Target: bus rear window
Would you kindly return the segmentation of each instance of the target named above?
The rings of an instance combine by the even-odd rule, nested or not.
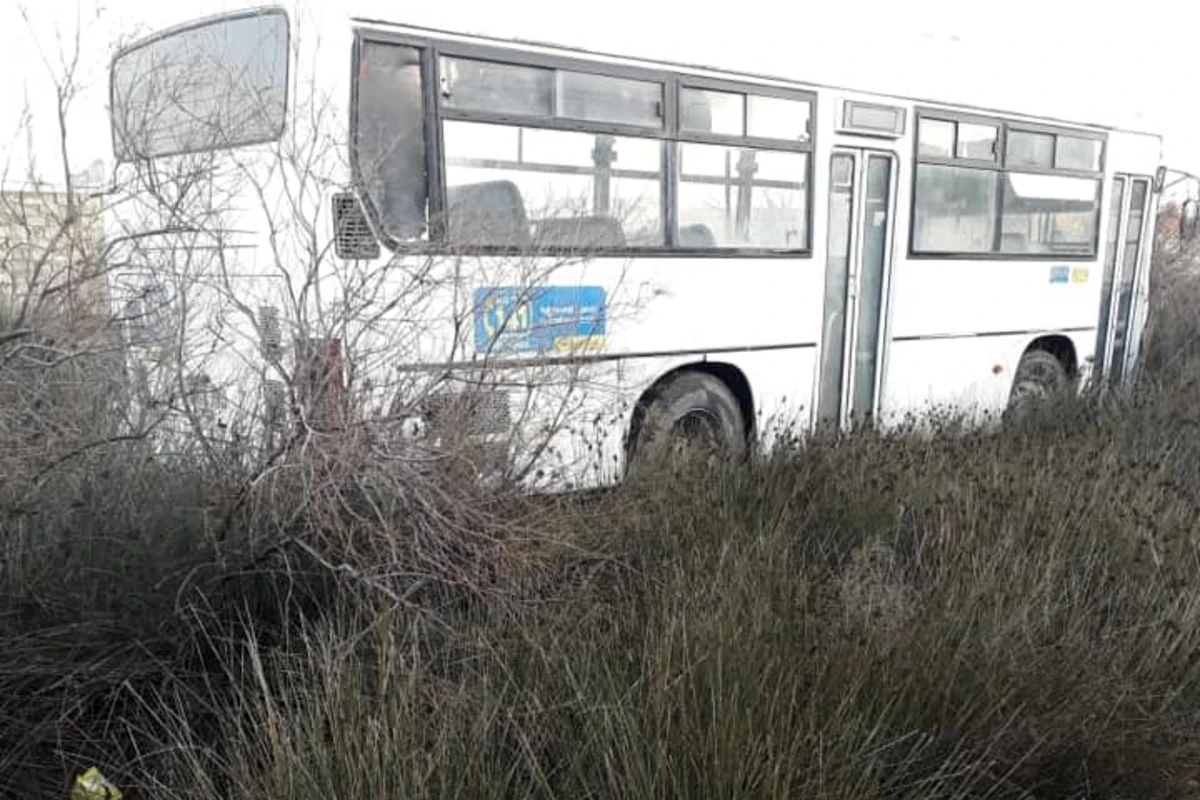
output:
[[[121,161],[236,148],[276,140],[282,134],[287,96],[289,33],[287,15],[279,9],[221,17],[177,31],[157,35],[120,53],[113,62],[110,85],[114,150]]]

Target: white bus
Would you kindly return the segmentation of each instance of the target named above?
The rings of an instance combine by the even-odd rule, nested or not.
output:
[[[324,332],[346,359],[367,338],[405,344],[339,385],[432,386],[441,394],[495,375],[470,431],[499,437],[525,458],[522,475],[574,487],[618,481],[649,442],[700,434],[735,453],[770,444],[785,427],[803,432],[896,422],[946,406],[984,419],[1031,395],[1091,381],[1123,382],[1138,364],[1158,194],[1163,180],[1160,137],[1108,125],[806,83],[803,75],[770,76],[438,30],[354,16],[352,10],[320,10],[300,25],[287,5],[226,13],[160,32],[119,51],[112,64],[112,134],[125,185],[176,197],[145,177],[208,158],[205,198],[225,198],[216,211],[169,264],[149,255],[185,245],[162,207],[133,191],[119,225],[139,244],[171,238],[134,235],[148,217],[172,232],[170,247],[143,248],[115,278],[155,290],[187,260],[192,277],[220,269],[233,306],[256,324],[216,339],[212,364],[238,363],[244,379],[265,377],[264,361],[283,365],[282,333],[299,319],[323,319],[339,307],[357,309]],[[541,368],[570,369],[572,406],[529,399],[548,390],[526,375]],[[205,320],[196,330],[238,330],[238,322]],[[348,299],[376,277],[361,309]],[[282,208],[298,217],[284,224],[271,215]]]

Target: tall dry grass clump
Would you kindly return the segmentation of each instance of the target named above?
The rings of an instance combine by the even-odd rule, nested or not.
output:
[[[1198,364],[1195,260],[1181,255],[1159,266],[1144,385],[1119,404],[1080,398],[997,431],[938,437],[863,434],[794,448],[741,467],[659,469],[601,498],[532,500],[433,481],[441,500],[386,499],[362,477],[370,464],[336,449],[275,485],[241,503],[223,537],[213,534],[211,497],[241,497],[239,477],[148,464],[135,453],[115,448],[64,487],[7,522],[0,590],[0,795],[58,797],[71,770],[95,762],[132,796],[187,798],[484,797],[1178,798],[1200,796],[1200,599],[1193,588],[1200,577],[1200,411],[1190,365]]]
[[[1160,382],[1168,380],[1194,380],[1197,375],[1196,359],[1200,351],[1200,256],[1196,242],[1181,243],[1173,237],[1161,236],[1156,251],[1156,261],[1151,276],[1150,310],[1147,328],[1146,370],[1152,380]]]

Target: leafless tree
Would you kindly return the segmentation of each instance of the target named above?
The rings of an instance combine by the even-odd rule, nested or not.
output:
[[[113,84],[120,159],[107,188],[108,243],[102,263],[121,340],[129,408],[121,429],[145,439],[156,459],[175,458],[229,478],[218,502],[216,537],[247,536],[259,552],[293,545],[394,599],[404,599],[400,588],[448,579],[481,591],[489,571],[504,563],[495,531],[513,529],[513,541],[532,535],[493,518],[485,494],[500,485],[537,483],[547,463],[577,469],[581,458],[602,469],[600,443],[623,412],[613,404],[614,370],[594,357],[596,342],[589,336],[559,337],[551,351],[512,359],[473,340],[480,313],[503,348],[505,329],[534,337],[530,299],[562,276],[584,276],[596,244],[578,235],[572,248],[545,249],[536,228],[520,250],[495,259],[467,246],[402,256],[345,251],[345,238],[371,223],[350,170],[348,132],[335,102],[318,88],[302,37],[315,33],[295,24],[286,111],[278,95],[262,91],[247,105],[244,74],[207,59],[202,40],[130,59],[130,73]],[[536,216],[566,222],[588,212],[588,198],[558,197]],[[480,309],[474,286],[508,287],[500,306]],[[610,321],[636,311],[637,301],[611,301],[604,311]],[[243,146],[248,127],[273,131],[281,113],[283,132]],[[200,105],[205,125],[181,125],[182,113]],[[172,156],[148,157],[144,148],[169,140]],[[364,182],[376,166],[359,163]],[[339,203],[348,203],[351,214],[334,213]],[[637,213],[614,203],[617,215]],[[481,234],[481,220],[467,228]]]
[[[80,473],[106,447],[130,448],[143,442],[163,417],[132,405],[121,333],[114,321],[109,302],[109,271],[116,242],[105,235],[104,222],[115,197],[95,167],[79,172],[71,157],[70,137],[80,135],[68,124],[81,95],[82,30],[92,20],[77,18],[72,35],[57,35],[53,46],[42,40],[24,7],[22,14],[41,61],[35,65],[52,86],[52,119],[35,118],[31,103],[26,103],[15,139],[55,143],[56,164],[38,163],[37,152],[31,145],[23,162],[7,153],[0,176],[0,486],[0,519],[19,521],[33,497],[51,480]]]

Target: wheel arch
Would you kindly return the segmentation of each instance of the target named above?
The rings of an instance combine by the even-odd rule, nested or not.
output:
[[[1069,378],[1073,380],[1079,376],[1079,367],[1078,352],[1074,341],[1067,335],[1060,333],[1041,335],[1031,341],[1022,352],[1022,356],[1034,351],[1046,352],[1056,357],[1066,371]]]
[[[753,391],[744,371],[732,363],[717,361],[697,361],[676,366],[661,375],[640,395],[633,408],[625,437],[624,449],[627,459],[632,455],[649,407],[656,399],[661,388],[678,375],[689,372],[697,372],[709,375],[721,381],[735,397],[742,414],[748,441],[752,441],[758,432]]]

